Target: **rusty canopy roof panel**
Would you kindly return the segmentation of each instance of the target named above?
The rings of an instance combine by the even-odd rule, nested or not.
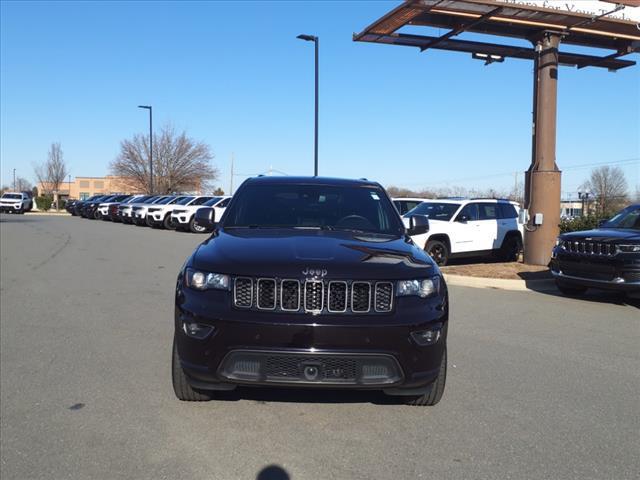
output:
[[[425,50],[429,48],[468,51],[479,48],[482,42],[470,42],[450,39],[463,32],[475,33],[537,41],[544,32],[559,32],[562,36],[562,43],[613,50],[612,54],[606,57],[598,57],[587,55],[576,55],[579,60],[566,62],[580,67],[592,65],[615,69],[633,65],[631,61],[617,59],[626,54],[640,51],[640,30],[636,22],[599,14],[589,14],[543,7],[520,2],[493,0],[408,0],[372,24],[359,34],[354,36],[354,40],[412,46]],[[403,34],[396,32],[404,26],[445,28],[450,31],[439,37]],[[499,46],[492,44],[485,44],[490,47],[473,53],[489,53]],[[522,52],[529,49],[518,46],[516,58],[524,58]],[[500,49],[509,57],[508,46],[502,44]],[[623,8],[611,4],[611,11]]]

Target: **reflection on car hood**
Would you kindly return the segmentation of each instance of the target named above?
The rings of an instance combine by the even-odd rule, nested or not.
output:
[[[340,231],[279,229],[230,229],[221,230],[198,247],[193,257],[193,266],[202,270],[241,275],[301,278],[307,269],[326,271],[326,278],[363,279],[405,279],[425,277],[438,271],[430,257],[403,237],[396,237]]]
[[[631,229],[610,229],[605,228],[601,229],[596,229],[585,231],[571,232],[560,235],[563,240],[580,240],[606,242],[618,242],[621,240],[637,242],[640,241],[640,231]]]

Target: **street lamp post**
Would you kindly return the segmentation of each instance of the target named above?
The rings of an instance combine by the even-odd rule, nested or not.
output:
[[[585,202],[589,202],[588,201],[588,200],[590,193],[589,191],[581,192],[583,191],[578,191],[578,196],[579,198],[582,202],[582,217],[586,216],[585,215]],[[588,207],[588,203],[587,203],[587,207]]]
[[[314,176],[318,176],[318,127],[319,93],[319,38],[316,36],[302,34],[297,36],[298,39],[314,42],[315,48],[315,122],[314,145]]]
[[[153,133],[152,126],[152,106],[143,105],[139,105],[138,108],[147,109],[149,112],[149,166],[150,172],[149,189],[149,193],[153,194],[154,187],[153,183],[153,136],[152,131]]]

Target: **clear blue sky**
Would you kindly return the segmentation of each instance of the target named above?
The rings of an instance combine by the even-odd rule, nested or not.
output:
[[[400,2],[264,2],[61,2],[57,3],[1,2],[1,182],[9,185],[14,167],[19,175],[33,180],[33,164],[45,160],[50,143],[60,141],[73,177],[107,175],[109,162],[117,155],[120,140],[148,130],[147,113],[135,107],[141,103],[154,106],[154,126],[170,123],[211,146],[221,173],[220,185],[228,191],[231,152],[235,152],[237,173],[260,173],[272,168],[292,174],[311,174],[313,157],[313,44],[295,39],[300,32],[320,36],[320,173],[333,176],[366,177],[388,184],[413,188],[455,186],[510,190],[516,172],[526,170],[531,158],[531,62],[514,60],[486,67],[468,55],[352,42],[352,36]],[[563,171],[563,192],[575,191],[591,168],[571,166],[636,159],[622,164],[632,191],[640,181],[640,65],[614,74],[596,68],[577,70],[565,67],[560,70],[557,161]]]

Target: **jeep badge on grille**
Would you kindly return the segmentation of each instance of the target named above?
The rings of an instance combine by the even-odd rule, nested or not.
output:
[[[324,277],[328,274],[326,269],[316,269],[307,268],[301,272],[304,276],[313,277]]]

